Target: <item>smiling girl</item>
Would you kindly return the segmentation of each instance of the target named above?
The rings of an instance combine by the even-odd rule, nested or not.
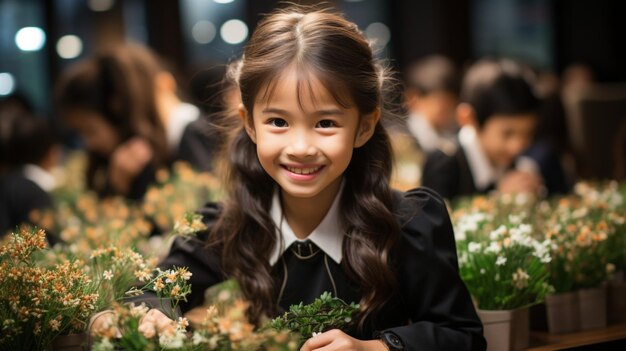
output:
[[[331,12],[291,7],[268,15],[258,26],[246,47],[238,80],[243,103],[240,109],[242,127],[230,145],[229,198],[222,204],[212,204],[202,210],[209,230],[192,241],[177,240],[160,267],[185,266],[193,273],[191,280],[193,291],[182,311],[201,305],[204,290],[228,278],[236,279],[249,303],[248,316],[256,323],[279,314],[295,303],[309,303],[327,290],[344,300],[360,303],[357,327],[350,331],[332,330],[313,337],[303,345],[302,350],[480,350],[486,348],[481,325],[466,289],[459,277],[453,232],[444,202],[436,193],[424,188],[402,193],[394,192],[389,185],[392,160],[389,138],[381,123],[383,100],[382,88],[387,79],[383,68],[373,56],[371,48],[356,25]],[[152,296],[145,295],[140,299],[153,307],[140,328],[148,324],[167,325],[165,315],[157,309],[159,302]]]

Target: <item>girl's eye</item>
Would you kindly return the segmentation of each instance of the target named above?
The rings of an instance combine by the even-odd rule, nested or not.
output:
[[[319,122],[318,122],[316,127],[323,128],[329,128],[336,127],[336,124],[331,120],[323,120]]]
[[[271,119],[267,122],[272,126],[281,128],[287,126],[287,122],[283,119],[279,118],[274,118],[272,119]]]

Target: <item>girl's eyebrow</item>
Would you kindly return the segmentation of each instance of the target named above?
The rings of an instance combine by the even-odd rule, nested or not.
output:
[[[315,111],[310,115],[313,115],[318,116],[339,115],[344,115],[344,111],[340,109],[335,109],[331,108],[329,109],[323,109]],[[289,115],[291,114],[287,111],[282,109],[276,108],[266,108],[261,111],[264,113],[273,113],[285,115]]]

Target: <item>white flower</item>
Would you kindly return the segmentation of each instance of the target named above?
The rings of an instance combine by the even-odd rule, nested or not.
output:
[[[510,215],[509,216],[509,222],[513,224],[520,224],[522,220],[522,217],[517,215],[512,214]]]
[[[485,252],[490,253],[498,254],[501,250],[501,246],[498,242],[492,241],[489,246],[485,249]]]
[[[164,349],[175,349],[182,348],[186,339],[185,331],[177,328],[174,332],[170,333],[163,333],[159,335],[159,345]]]
[[[192,342],[195,346],[206,343],[209,341],[206,337],[199,332],[197,331],[196,330],[193,334],[192,338]]]
[[[114,275],[111,270],[105,270],[103,274],[104,279],[107,280],[111,280],[114,276]]]
[[[466,240],[467,237],[465,231],[463,230],[461,230],[461,228],[456,227],[454,228],[455,240],[458,241],[462,241]]]
[[[131,316],[136,317],[142,317],[148,313],[149,309],[143,302],[141,305],[135,305],[133,304],[130,308],[130,312]]]
[[[59,329],[61,325],[60,321],[56,319],[53,319],[49,321],[49,325],[52,331],[59,331]]]
[[[482,246],[481,243],[471,242],[468,245],[468,251],[471,253],[475,253],[479,251],[480,251]]]
[[[515,287],[520,290],[528,286],[528,281],[530,277],[529,276],[527,272],[521,268],[518,268],[517,270],[512,276]]]
[[[177,322],[178,328],[182,329],[183,330],[187,330],[185,329],[189,326],[189,322],[187,318],[179,317]]]
[[[506,234],[507,230],[506,226],[502,225],[500,225],[497,229],[491,232],[490,235],[489,234],[491,240],[499,240]]]
[[[496,261],[496,265],[501,266],[502,266],[507,263],[507,258],[503,256],[498,256]]]
[[[483,274],[483,276],[486,272],[487,271],[483,268],[480,269],[480,274]]]
[[[533,241],[533,246],[534,250],[532,255],[538,258],[539,258],[542,263],[547,263],[551,262],[551,254],[550,256],[551,244],[552,244],[549,240],[545,240],[544,242]]]

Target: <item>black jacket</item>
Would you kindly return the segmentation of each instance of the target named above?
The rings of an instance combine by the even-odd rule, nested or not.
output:
[[[466,196],[478,193],[484,193],[494,188],[492,186],[482,191],[476,188],[471,170],[465,153],[462,147],[458,147],[454,154],[450,155],[438,150],[428,155],[423,169],[422,182],[423,186],[431,188],[445,198],[451,200],[459,196]]]
[[[396,193],[395,215],[401,227],[401,235],[391,254],[392,268],[396,275],[398,287],[394,297],[386,303],[376,320],[367,320],[365,330],[350,333],[361,339],[371,339],[375,331],[390,330],[403,340],[406,351],[439,350],[484,350],[486,346],[481,322],[476,313],[469,294],[459,275],[453,230],[444,202],[436,193],[426,188],[418,188],[403,194]],[[323,292],[336,290],[337,295],[345,301],[360,301],[359,289],[338,264],[328,258],[323,265],[325,254],[321,250],[319,269],[306,263],[294,261],[288,249],[272,270],[277,283],[275,296],[278,296],[286,268],[289,272],[284,292],[291,295],[278,302],[283,309],[287,309],[290,302],[299,301],[309,303]],[[191,240],[178,238],[174,243],[169,254],[159,266],[163,269],[187,266],[193,274],[191,278],[192,291],[187,304],[181,305],[183,312],[202,304],[205,289],[222,281],[227,278],[223,271],[219,252],[208,252],[201,238]],[[210,227],[219,214],[219,206],[213,204],[203,210],[206,222]],[[160,304],[154,295],[145,294],[135,302],[144,302],[150,307],[159,308]],[[292,270],[308,270],[310,275],[292,274]],[[326,275],[332,275],[332,279],[327,279]]]

